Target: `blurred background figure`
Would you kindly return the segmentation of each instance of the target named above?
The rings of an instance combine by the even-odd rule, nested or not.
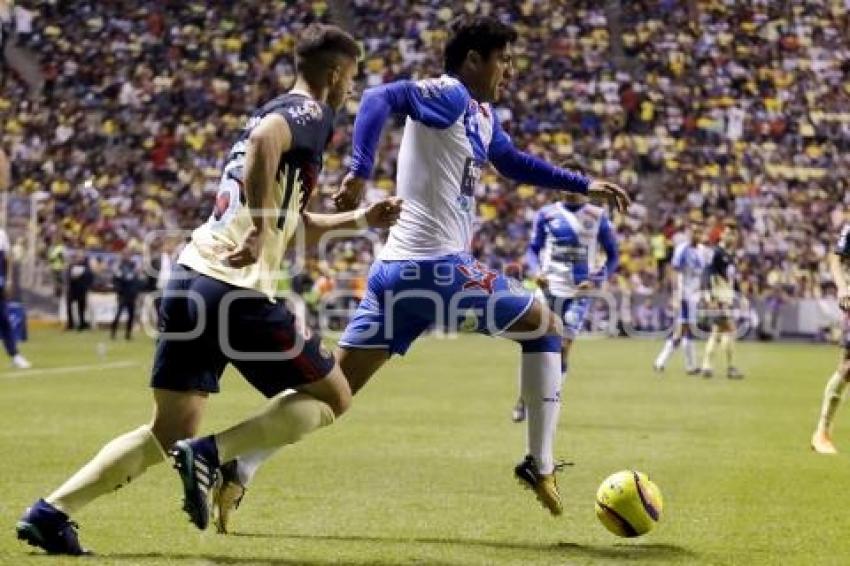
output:
[[[66,252],[64,243],[60,240],[58,240],[49,248],[47,258],[51,273],[54,287],[54,296],[57,298],[61,297],[65,282],[66,260],[65,256]]]
[[[12,361],[13,366],[20,369],[28,369],[32,365],[18,352],[16,336],[9,315],[7,302],[15,293],[12,277],[12,260],[9,240],[5,230],[0,229],[0,335],[5,349]]]
[[[120,261],[113,276],[113,284],[117,299],[117,309],[111,327],[111,338],[115,340],[122,311],[127,311],[127,316],[125,334],[125,339],[130,340],[132,336],[132,329],[135,322],[136,303],[139,294],[143,290],[144,283],[140,269],[132,257],[132,251],[126,247],[122,252]]]
[[[86,321],[87,301],[88,293],[94,281],[94,275],[87,256],[84,252],[78,251],[74,253],[67,269],[67,286],[66,293],[67,321],[66,330],[76,329],[81,331],[90,329],[90,324]],[[78,319],[75,323],[74,314],[75,306]]]

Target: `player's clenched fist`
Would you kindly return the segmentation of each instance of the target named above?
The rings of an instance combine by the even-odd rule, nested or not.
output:
[[[839,298],[839,307],[845,312],[850,313],[850,295],[844,295]]]
[[[349,172],[344,178],[338,191],[332,196],[337,210],[341,212],[345,211],[354,210],[361,201],[366,184],[365,179],[358,177]]]
[[[225,263],[230,266],[236,268],[240,268],[245,267],[254,263],[258,260],[261,252],[262,242],[259,230],[254,226],[248,233],[240,246],[229,253],[225,258]]]
[[[374,228],[389,228],[397,222],[401,212],[403,200],[397,197],[391,197],[372,204],[367,209],[365,215],[369,227]]]

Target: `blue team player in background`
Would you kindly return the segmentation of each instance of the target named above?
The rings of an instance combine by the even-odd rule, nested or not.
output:
[[[535,278],[541,293],[552,311],[562,318],[564,329],[562,347],[562,369],[565,376],[568,369],[568,357],[571,346],[582,327],[592,301],[591,297],[581,295],[611,277],[616,271],[619,259],[619,252],[615,233],[604,208],[589,203],[585,195],[565,194],[560,202],[548,205],[539,210],[535,217],[526,260],[531,275]],[[521,394],[513,410],[513,420],[520,423],[526,419],[526,406]],[[601,246],[607,257],[604,265],[594,271],[597,262],[597,252]]]
[[[0,229],[0,335],[2,339],[4,348],[9,356],[14,367],[20,369],[27,369],[32,366],[18,351],[15,333],[10,319],[7,301],[7,297],[11,298],[14,294],[12,275],[12,263],[10,243],[5,230]]]

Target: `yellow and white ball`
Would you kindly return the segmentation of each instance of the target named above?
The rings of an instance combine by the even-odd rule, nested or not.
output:
[[[623,537],[636,537],[650,532],[661,518],[663,502],[660,490],[644,473],[627,470],[615,473],[604,480],[597,491],[596,500],[596,515],[605,528],[614,534]]]

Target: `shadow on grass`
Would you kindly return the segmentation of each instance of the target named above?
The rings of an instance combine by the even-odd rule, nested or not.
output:
[[[686,548],[677,545],[645,543],[615,543],[611,545],[586,545],[570,542],[563,542],[551,544],[539,544],[517,541],[507,541],[437,537],[381,537],[357,535],[328,535],[257,533],[233,533],[229,536],[252,538],[302,539],[347,542],[368,542],[402,544],[427,544],[452,545],[538,552],[561,556],[565,558],[588,558],[609,559],[617,561],[631,561],[692,558],[696,558],[697,554]]]
[[[143,563],[147,561],[157,561],[170,564],[184,561],[194,563],[201,561],[212,564],[231,565],[238,565],[245,564],[275,566],[327,566],[331,565],[354,566],[363,566],[367,564],[389,564],[374,560],[362,561],[345,561],[331,558],[323,561],[313,560],[278,558],[263,558],[247,556],[238,556],[216,555],[203,553],[191,554],[182,554],[162,552],[151,552],[149,553],[112,553],[92,556],[93,560],[102,559],[109,559],[126,560],[130,563]]]

